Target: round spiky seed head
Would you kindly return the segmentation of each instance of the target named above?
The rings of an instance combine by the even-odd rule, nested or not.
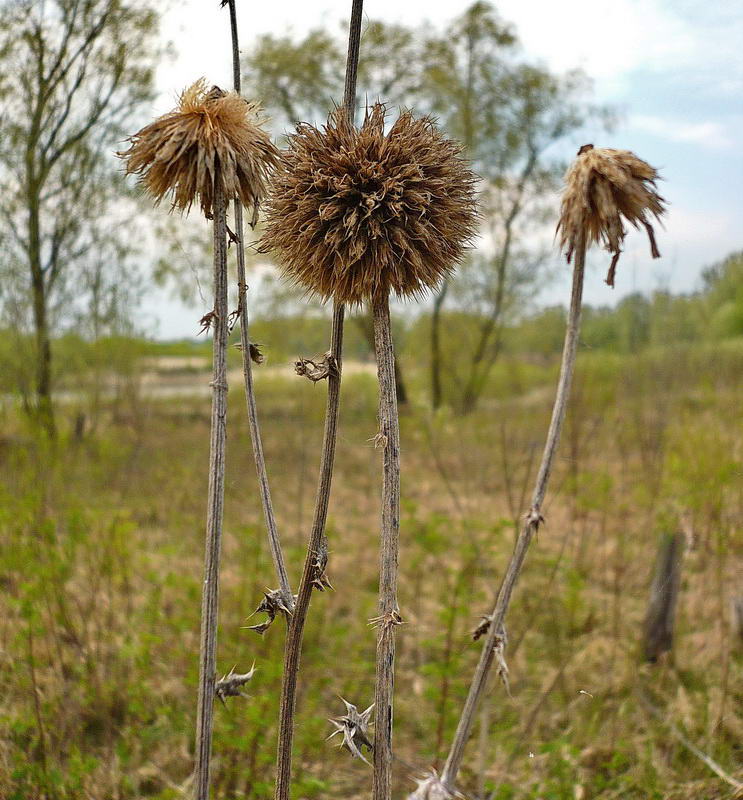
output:
[[[298,126],[273,177],[266,205],[266,227],[261,244],[262,252],[273,251],[288,278],[317,296],[354,304],[391,291],[400,296],[420,295],[438,285],[460,260],[477,230],[475,189],[478,179],[462,158],[460,145],[444,137],[430,117],[415,119],[410,112],[403,112],[385,135],[385,106],[376,103],[366,114],[362,127],[357,129],[348,121],[344,109],[335,110],[322,130],[305,123]]]
[[[261,124],[259,105],[247,101],[235,93],[228,93],[215,86],[208,90],[202,78],[182,93],[176,109],[160,117],[129,138],[130,148],[117,154],[126,161],[126,173],[139,175],[142,184],[158,203],[168,194],[172,197],[173,207],[187,212],[198,196],[201,209],[207,218],[211,218],[216,188],[220,188],[227,201],[237,198],[255,213],[265,191],[270,170],[277,164],[279,153]]]
[[[626,233],[625,220],[638,229],[641,224],[647,231],[653,259],[660,256],[650,218],[660,219],[665,212],[665,200],[656,191],[657,170],[629,151],[606,148],[594,148],[591,144],[581,147],[575,160],[566,173],[560,218],[557,228],[560,236],[560,248],[565,251],[568,262],[584,236],[586,248],[593,243],[600,243],[613,255],[606,281],[610,286],[614,286],[614,274]]]

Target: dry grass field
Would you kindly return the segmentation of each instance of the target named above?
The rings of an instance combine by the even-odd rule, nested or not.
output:
[[[735,796],[731,781],[743,781],[743,641],[731,615],[732,599],[743,594],[743,435],[739,389],[743,352],[735,344],[652,350],[633,356],[581,353],[570,412],[539,535],[530,554],[508,618],[510,695],[496,677],[467,752],[460,788],[470,798],[713,800]],[[155,378],[100,402],[93,430],[78,437],[65,434],[52,452],[28,431],[12,408],[4,407],[0,448],[0,660],[0,796],[9,800],[36,798],[111,800],[185,797],[192,761],[209,408],[198,387],[210,379],[195,363],[182,364],[191,393],[147,394]],[[402,798],[418,776],[444,759],[480,648],[469,634],[492,603],[525,506],[548,420],[556,368],[506,359],[497,368],[491,393],[477,412],[462,418],[416,405],[416,371],[408,364],[414,401],[402,412],[403,492],[400,600],[404,621],[398,637],[395,795]],[[379,452],[375,450],[376,379],[362,370],[350,370],[344,383],[336,479],[331,503],[329,576],[335,590],[313,596],[300,681],[296,741],[296,798],[368,798],[370,769],[324,740],[332,730],[326,719],[343,712],[339,695],[365,708],[373,699],[377,562]],[[265,538],[240,383],[230,393],[227,489],[218,660],[222,672],[258,666],[247,699],[231,698],[216,711],[214,792],[216,798],[271,798],[284,626],[280,619],[261,637],[243,627],[274,578]],[[267,460],[292,582],[297,581],[312,513],[325,390],[277,368],[257,378]],[[654,561],[662,534],[681,532],[684,550],[673,653],[652,664],[643,663],[641,641]],[[60,427],[72,430],[82,395],[62,408]],[[730,780],[719,777],[680,737],[714,761]]]

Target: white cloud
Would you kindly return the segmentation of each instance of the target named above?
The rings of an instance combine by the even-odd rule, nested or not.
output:
[[[728,132],[725,125],[716,121],[691,122],[652,115],[632,115],[628,123],[629,127],[658,137],[673,142],[687,143],[715,149],[725,149],[733,146],[734,141]]]
[[[560,71],[580,66],[596,80],[601,94],[610,99],[638,89],[626,80],[634,70],[693,70],[695,76],[724,94],[743,85],[743,16],[728,8],[725,0],[710,3],[706,0],[564,0],[560,3],[546,3],[542,0],[495,0],[494,5],[505,21],[513,22],[527,54]],[[227,13],[204,0],[185,0],[164,15],[164,33],[173,41],[179,54],[175,62],[160,71],[160,86],[172,96],[173,91],[194,78],[194,64],[198,73],[206,72],[211,80],[229,81],[229,37]],[[254,36],[269,32],[280,34],[290,30],[299,35],[313,27],[324,26],[332,29],[347,21],[350,5],[349,0],[321,0],[313,4],[303,0],[254,5],[240,19],[243,48],[247,47]],[[365,5],[365,18],[414,25],[428,21],[440,27],[465,11],[473,0],[433,3],[428,0],[376,0]]]
[[[657,0],[566,0],[560,3],[545,3],[541,0],[502,0],[497,5],[505,17],[515,22],[528,53],[544,59],[553,68],[561,70],[580,66],[596,79],[613,78],[641,66],[646,68],[661,67],[677,61],[693,50],[694,38],[691,27]]]

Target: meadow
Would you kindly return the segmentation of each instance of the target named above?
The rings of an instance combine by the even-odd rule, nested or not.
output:
[[[566,427],[537,540],[530,551],[507,621],[509,686],[495,676],[467,752],[459,786],[468,798],[711,800],[736,796],[730,781],[743,780],[743,638],[730,604],[741,595],[743,434],[740,399],[743,340],[655,345],[630,353],[582,346]],[[59,441],[49,445],[10,401],[0,406],[0,659],[0,797],[106,800],[180,798],[188,790],[192,761],[209,428],[208,359],[203,352],[141,346],[109,390],[95,393],[81,377],[68,380],[69,393],[58,409]],[[401,413],[403,466],[398,657],[395,718],[395,795],[403,798],[426,768],[441,767],[480,651],[470,634],[491,606],[526,506],[548,421],[558,364],[555,356],[506,353],[496,365],[482,402],[472,415],[430,410],[425,399],[427,378],[413,347],[402,358],[411,399]],[[373,701],[377,578],[380,451],[375,450],[377,387],[373,369],[350,358],[343,382],[341,422],[329,523],[331,591],[313,594],[300,676],[295,747],[295,798],[367,798],[370,768],[324,740],[333,730],[327,719],[344,713],[340,696],[364,709]],[[245,627],[264,620],[250,616],[274,581],[257,490],[241,383],[234,380],[229,393],[229,433],[218,658],[220,674],[257,668],[247,694],[216,705],[213,797],[262,799],[272,797],[284,624],[279,618],[262,637]],[[326,390],[294,375],[289,360],[279,356],[255,372],[269,474],[292,586],[298,581],[314,502]],[[664,535],[683,534],[683,557],[673,650],[654,663],[645,663],[642,650],[643,625],[658,546]],[[700,755],[724,771],[721,778]]]

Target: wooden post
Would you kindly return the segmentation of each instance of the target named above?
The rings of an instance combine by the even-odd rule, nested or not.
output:
[[[663,534],[659,545],[654,576],[651,586],[649,603],[644,625],[643,650],[645,661],[656,663],[662,653],[671,651],[673,646],[674,620],[680,580],[680,573],[683,550],[683,536],[679,533]]]

